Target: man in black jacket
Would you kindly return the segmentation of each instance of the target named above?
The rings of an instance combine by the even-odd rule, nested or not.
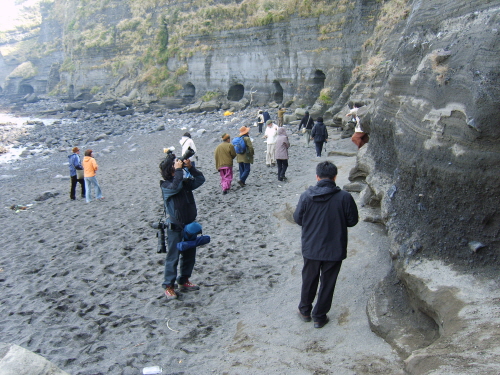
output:
[[[322,328],[329,320],[327,314],[331,307],[335,285],[342,264],[342,260],[346,258],[348,237],[347,228],[355,226],[358,222],[358,212],[356,204],[350,194],[336,186],[337,167],[329,161],[318,163],[316,170],[317,185],[309,187],[301,196],[293,216],[296,223],[302,226],[302,252],[304,263],[302,274],[302,287],[298,315],[304,321],[308,322],[314,319],[314,328]],[[316,306],[312,310],[312,304],[315,298],[319,281],[320,285]]]
[[[182,231],[185,225],[191,223],[196,219],[197,213],[197,208],[192,191],[199,187],[205,182],[205,178],[202,173],[194,167],[189,159],[182,161],[176,158],[174,154],[170,153],[162,162],[160,166],[161,173],[164,180],[160,182],[164,204],[165,211],[168,216],[167,220],[168,250],[165,263],[164,280],[163,285],[167,299],[176,299],[177,295],[174,289],[176,279],[181,290],[187,291],[192,290],[197,290],[200,288],[189,281],[195,264],[196,252],[196,248],[187,249],[181,252],[177,249],[177,244],[182,241]],[[177,268],[180,262],[180,274],[178,278]]]
[[[323,118],[322,117],[318,117],[316,123],[313,128],[311,132],[311,138],[314,140],[316,149],[317,157],[321,157],[322,150],[323,146],[324,143],[328,141],[328,133],[326,127],[323,122]]]

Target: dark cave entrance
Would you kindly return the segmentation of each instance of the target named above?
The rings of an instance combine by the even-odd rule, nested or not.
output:
[[[228,92],[227,99],[230,101],[238,101],[242,99],[244,95],[244,86],[240,84],[236,84],[236,85],[231,86]]]
[[[183,102],[186,103],[190,103],[194,100],[196,92],[196,89],[194,85],[190,82],[189,82],[184,85],[182,97],[183,97]]]
[[[24,85],[20,85],[18,92],[18,94],[23,95],[31,94],[34,93],[34,89],[31,85],[25,84]]]
[[[312,89],[316,97],[318,97],[319,96],[321,91],[324,87],[324,85],[326,77],[322,70],[316,70],[314,73],[312,81],[312,85],[313,85]]]
[[[276,103],[282,103],[283,101],[283,89],[281,85],[278,81],[273,81],[273,85],[272,98]]]

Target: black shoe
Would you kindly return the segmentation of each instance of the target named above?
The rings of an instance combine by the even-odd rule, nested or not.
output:
[[[311,320],[311,316],[308,316],[304,315],[299,311],[297,311],[297,313],[300,319],[304,322],[310,322]]]
[[[314,322],[314,328],[321,328],[325,326],[329,321],[329,319],[327,316],[326,319],[322,321],[320,321]]]
[[[278,178],[279,181],[283,181],[283,178]]]
[[[229,192],[227,190],[223,190],[222,194],[225,195]]]
[[[244,187],[245,185],[245,183],[240,180],[237,182],[241,187]]]

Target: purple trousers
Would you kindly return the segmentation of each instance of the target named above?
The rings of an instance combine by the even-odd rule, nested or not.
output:
[[[219,170],[221,181],[221,186],[223,190],[229,190],[230,188],[233,177],[233,171],[232,167],[220,167]]]

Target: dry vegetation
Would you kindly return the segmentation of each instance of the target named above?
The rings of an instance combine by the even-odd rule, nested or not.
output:
[[[35,66],[30,62],[24,62],[15,68],[9,75],[10,78],[21,78],[25,79],[30,78],[36,76],[37,72],[37,70]]]
[[[395,27],[408,17],[410,9],[408,5],[408,0],[389,0],[382,6],[372,38],[366,40],[363,46],[364,49],[363,64],[356,67],[353,71],[353,81],[362,81],[371,80],[387,68],[389,64],[380,48],[384,45]]]

